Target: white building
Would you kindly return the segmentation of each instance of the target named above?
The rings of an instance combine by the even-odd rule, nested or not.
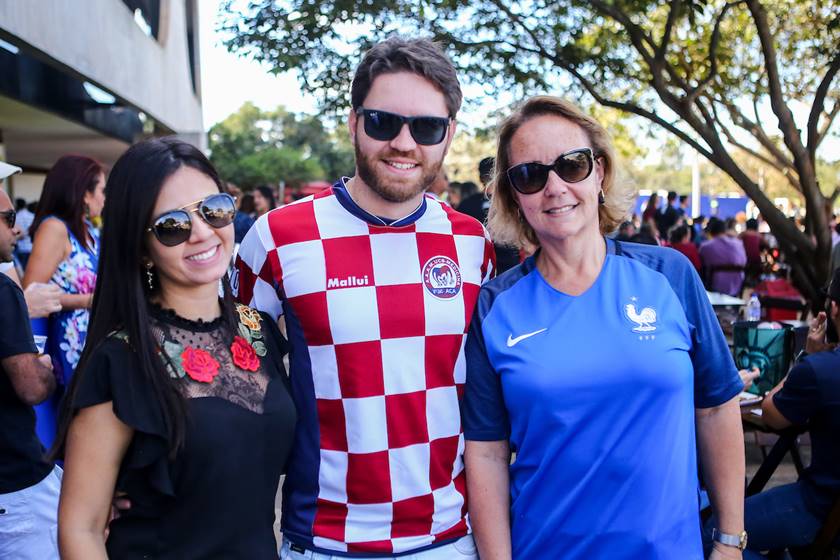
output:
[[[44,175],[60,155],[70,153],[89,155],[110,166],[131,143],[148,136],[177,135],[204,150],[207,138],[203,129],[199,65],[197,0],[17,0],[0,2],[0,159],[22,167],[25,172],[8,180],[11,196],[37,200]]]

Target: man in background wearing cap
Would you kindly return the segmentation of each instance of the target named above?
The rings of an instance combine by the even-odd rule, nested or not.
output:
[[[55,381],[49,356],[38,355],[34,343],[23,293],[18,285],[4,274],[0,274],[0,396],[0,518],[0,558],[31,559],[57,559],[57,510],[61,479],[61,470],[44,460],[44,450],[36,436],[34,405],[44,401],[55,389]],[[19,231],[15,227],[16,213],[7,194],[0,189],[0,262],[10,262]]]
[[[46,317],[53,313],[61,310],[60,296],[64,293],[57,285],[34,282],[27,286],[24,295],[30,318],[37,318]],[[0,274],[6,274],[16,285],[21,286],[20,277],[12,259],[7,262],[0,261]],[[21,168],[0,161],[0,183],[10,176],[21,172]],[[21,226],[20,214],[16,214],[15,228],[20,232]]]
[[[749,535],[748,549],[744,551],[744,559],[763,558],[753,551],[807,546],[814,540],[830,509],[840,494],[840,371],[840,350],[837,346],[837,333],[840,328],[840,269],[834,272],[828,290],[825,308],[811,323],[805,349],[807,353],[791,370],[786,378],[767,394],[762,405],[762,419],[770,427],[779,430],[795,425],[802,426],[808,423],[812,446],[812,462],[795,483],[777,487],[748,498],[745,505],[745,528]]]
[[[21,168],[2,161],[0,161],[0,187],[2,187],[4,180],[11,176],[21,172]],[[0,272],[8,275],[20,286],[20,281],[13,259],[7,262],[0,262]]]

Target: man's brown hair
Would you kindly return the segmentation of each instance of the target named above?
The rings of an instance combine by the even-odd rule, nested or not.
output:
[[[351,104],[354,111],[361,107],[376,77],[384,74],[400,72],[409,72],[421,76],[433,84],[444,95],[449,117],[454,119],[461,105],[462,93],[454,66],[439,44],[427,39],[406,39],[395,35],[376,45],[366,52],[354,76],[351,87]]]

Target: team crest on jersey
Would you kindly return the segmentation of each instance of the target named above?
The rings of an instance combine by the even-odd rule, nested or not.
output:
[[[451,259],[445,256],[436,256],[429,259],[423,267],[423,283],[427,291],[433,296],[439,299],[446,300],[454,298],[460,293],[462,286],[462,281],[460,271],[458,265]]]
[[[657,320],[657,315],[656,310],[652,307],[644,307],[637,311],[636,303],[637,297],[631,297],[631,303],[625,305],[624,310],[627,317],[630,321],[636,325],[632,330],[637,333],[653,333],[657,328],[655,324]]]

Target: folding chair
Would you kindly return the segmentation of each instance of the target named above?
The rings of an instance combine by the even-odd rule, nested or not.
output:
[[[830,560],[833,554],[838,554],[840,545],[840,495],[838,495],[830,511],[816,537],[810,546],[800,549],[792,549],[789,551],[794,560]]]

